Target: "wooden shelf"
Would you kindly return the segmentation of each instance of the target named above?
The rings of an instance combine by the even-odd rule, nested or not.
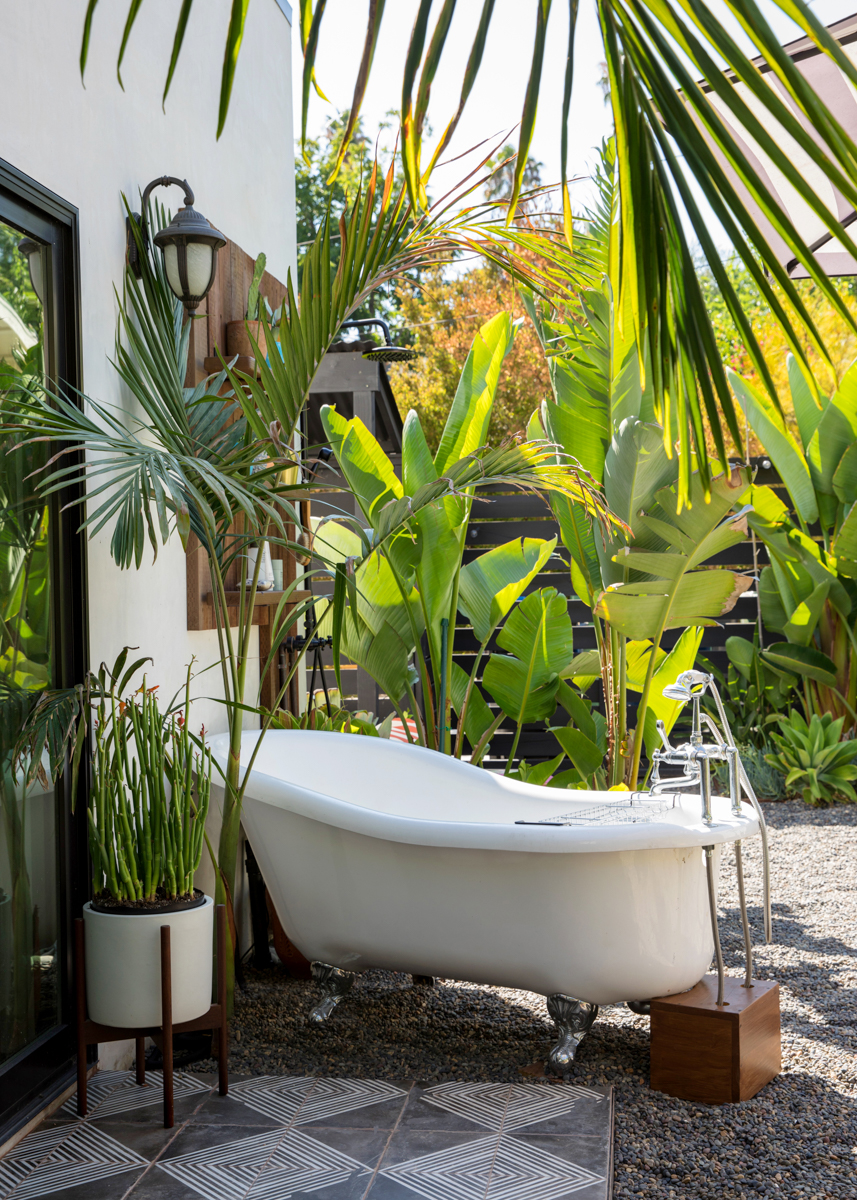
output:
[[[257,591],[254,608],[262,606],[266,607],[278,605],[284,594],[283,591],[274,590],[265,592]],[[289,604],[297,604],[308,599],[314,594],[310,591],[296,589],[291,594],[287,602]],[[229,608],[237,608],[240,603],[241,590],[226,590],[225,594]],[[213,603],[212,594],[209,592],[203,596],[203,601],[207,603]]]
[[[254,377],[258,375],[255,358],[247,356],[238,356],[231,368]],[[203,361],[206,374],[219,374],[223,369],[223,365],[217,356],[206,356]],[[230,355],[224,355],[227,364],[230,364]]]

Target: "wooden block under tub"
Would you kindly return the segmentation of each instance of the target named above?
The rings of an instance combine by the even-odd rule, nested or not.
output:
[[[781,1071],[781,1051],[779,989],[777,982],[757,980],[751,989],[743,988],[740,980],[726,977],[723,1007],[717,1008],[717,976],[708,975],[688,993],[651,1000],[651,1088],[682,1099],[713,1105],[748,1100]]]

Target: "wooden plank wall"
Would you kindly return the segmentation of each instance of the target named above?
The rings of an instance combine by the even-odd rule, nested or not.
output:
[[[254,259],[233,242],[228,243],[219,253],[214,283],[192,319],[186,386],[194,386],[206,377],[205,359],[216,356],[218,351],[226,356],[226,326],[230,321],[245,319],[248,294],[254,267]],[[187,557],[187,629],[192,630],[214,629],[215,625],[213,607],[209,599],[211,585],[207,562],[195,537],[191,534]],[[287,293],[285,285],[266,270],[260,286],[260,295],[266,297],[272,308],[278,307]],[[264,658],[270,650],[269,605],[257,605],[252,622],[260,627],[260,653]],[[272,556],[284,560],[284,586],[295,580],[294,557],[279,547],[272,547]],[[276,665],[263,683],[261,703],[270,705],[279,686]],[[228,589],[238,587],[237,567],[232,567],[226,582]],[[228,611],[237,621],[237,607]]]
[[[219,252],[215,280],[211,289],[200,305],[194,318],[189,357],[189,385],[199,383],[206,375],[204,358],[215,356],[218,350],[226,354],[226,326],[229,321],[245,319],[248,294],[254,267],[254,259],[234,243],[229,243]],[[266,297],[273,310],[279,306],[286,294],[286,286],[267,271],[262,276],[260,295]]]
[[[557,553],[530,585],[529,592],[548,586],[569,597],[569,610],[574,628],[575,653],[597,646],[589,608],[573,594],[567,562],[567,553],[559,538],[559,528],[547,503],[540,496],[493,489],[474,503],[465,563],[486,550],[521,536],[559,539]],[[727,667],[725,640],[734,634],[752,639],[758,620],[758,602],[755,587],[740,597],[732,611],[724,616],[720,625],[704,629],[700,652],[725,674]],[[363,671],[353,667],[342,674],[347,707],[371,709],[382,718],[393,710],[389,700]],[[756,574],[768,561],[764,546],[757,541],[755,549],[750,539],[711,560],[712,565],[727,566],[745,574]],[[530,763],[551,757],[557,753],[555,739],[539,725],[524,728],[516,758],[524,758]],[[454,659],[469,674],[478,643],[468,623],[459,615],[455,636]],[[494,737],[487,766],[504,768],[513,736],[513,723],[507,720]],[[761,466],[766,460],[755,458],[756,482],[783,489],[779,478],[771,468]],[[668,631],[662,643],[667,650],[675,644],[680,631]],[[330,594],[333,585],[321,580],[313,586],[318,593]],[[590,694],[600,704],[600,684]],[[634,723],[633,693],[628,722]],[[493,638],[488,653],[500,649]],[[788,497],[782,489],[782,498],[788,503]],[[329,652],[323,660],[330,663]]]

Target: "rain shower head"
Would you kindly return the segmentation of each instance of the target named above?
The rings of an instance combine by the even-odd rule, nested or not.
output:
[[[387,345],[363,353],[362,357],[368,360],[387,363],[412,361],[418,357],[418,352],[410,348]]]
[[[362,357],[371,361],[390,363],[412,361],[418,357],[418,352],[411,348],[393,345],[389,327],[386,321],[380,318],[369,318],[342,322],[341,329],[352,328],[360,328],[368,326],[379,326],[383,331],[386,345],[363,352]]]

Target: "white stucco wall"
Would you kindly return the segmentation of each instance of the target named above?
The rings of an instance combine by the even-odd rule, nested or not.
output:
[[[78,59],[86,0],[0,0],[4,50],[2,89],[5,114],[0,135],[0,156],[79,208],[84,390],[95,398],[112,403],[122,401],[117,376],[109,362],[115,334],[114,285],[121,286],[126,236],[120,191],[135,199],[151,179],[166,174],[188,179],[195,192],[197,210],[250,255],[266,252],[269,270],[283,281],[296,256],[291,68],[291,27],[278,0],[258,0],[250,6],[226,126],[219,142],[215,140],[223,48],[231,0],[210,0],[194,6],[164,113],[160,104],[179,6],[178,0],[150,0],[140,9],[123,62],[124,93],[116,79],[116,59],[129,4],[102,4],[95,10],[85,88],[81,84]],[[88,559],[91,662],[112,661],[126,643],[155,659],[148,675],[170,696],[180,685],[191,656],[204,663],[217,658],[215,633],[186,631],[185,558],[176,537],[152,566],[150,553],[141,569],[120,572],[109,557],[109,533],[90,541]],[[201,699],[195,707],[197,720],[214,732],[225,727],[222,705]],[[217,692],[219,671],[210,671],[198,681],[197,694],[204,697]],[[155,193],[173,212],[183,202],[180,190]]]
[[[0,91],[4,100],[0,157],[79,208],[84,390],[99,401],[121,405],[123,396],[111,362],[115,332],[114,285],[121,286],[126,241],[121,192],[136,200],[148,181],[164,174],[187,178],[195,192],[197,210],[250,255],[266,252],[269,271],[284,281],[296,258],[290,23],[279,0],[258,0],[250,6],[226,127],[219,142],[215,140],[223,47],[231,0],[208,0],[193,7],[182,53],[164,113],[160,105],[180,0],[149,0],[140,10],[123,63],[124,93],[116,80],[116,61],[128,3],[101,4],[95,11],[85,89],[81,84],[78,59],[86,0],[0,0],[4,60]],[[109,557],[109,531],[88,543],[90,658],[93,665],[112,661],[125,644],[155,659],[148,676],[168,697],[181,686],[191,657],[200,665],[217,661],[216,634],[186,629],[186,563],[177,537],[152,562],[150,553],[141,569],[121,572]],[[215,732],[225,728],[224,709],[209,697],[219,693],[219,670],[211,670],[195,682],[194,724]],[[117,1043],[100,1048],[101,1069],[128,1066],[133,1043]],[[240,880],[236,897],[243,949],[248,945],[249,921]],[[173,212],[183,202],[180,191],[155,193]],[[206,859],[197,883],[211,892],[214,876]]]

